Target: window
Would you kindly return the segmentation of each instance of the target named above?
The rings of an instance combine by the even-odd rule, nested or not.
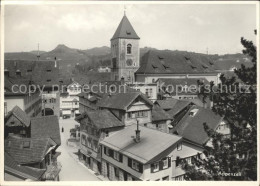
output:
[[[133,169],[138,171],[139,169],[139,163],[133,160],[132,163],[132,167]]]
[[[127,54],[131,54],[132,52],[132,46],[133,45],[129,44],[127,46]]]
[[[151,172],[153,173],[154,172],[158,172],[159,170],[159,162],[158,162],[151,164]]]
[[[19,70],[17,70],[16,73],[17,76],[21,76],[21,71]]]
[[[115,177],[118,178],[119,178],[119,168],[115,167],[114,166]]]
[[[191,157],[188,157],[185,159],[188,164],[191,164]]]
[[[28,69],[27,72],[32,72],[32,70],[30,69]]]
[[[30,148],[30,141],[24,141],[23,144],[23,148]]]
[[[49,69],[45,70],[48,72],[51,72],[51,70]]]
[[[177,155],[176,160],[176,167],[179,167],[181,162],[180,156],[179,158]]]
[[[177,146],[177,150],[179,150],[177,151],[182,150],[182,143],[178,143]]]
[[[51,80],[49,79],[45,80],[48,82],[51,82]]]
[[[109,135],[109,131],[106,131],[105,133],[107,138]]]
[[[81,137],[81,144],[85,146],[86,146],[86,137],[87,136],[83,135]]]
[[[137,171],[141,173],[143,172],[143,165],[140,163],[130,158],[128,158],[128,166]]]
[[[92,148],[92,139],[91,138],[87,138],[87,146],[90,148]]]
[[[98,150],[98,142],[95,140],[93,140],[93,149],[96,153]]]
[[[123,162],[123,155],[121,153],[114,151],[113,156],[114,159],[120,162]]]
[[[118,161],[119,161],[119,156],[120,156],[118,152],[115,151],[114,154],[114,159]]]
[[[169,168],[168,167],[168,158],[166,158],[162,160],[163,164],[163,169]]]

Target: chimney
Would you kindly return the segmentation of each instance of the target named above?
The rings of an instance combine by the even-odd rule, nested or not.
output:
[[[55,69],[57,66],[57,61],[56,57],[54,58],[55,62]]]
[[[124,77],[121,77],[120,81],[122,86],[124,83]]]
[[[137,125],[136,136],[135,140],[137,143],[140,142],[140,133],[139,126],[139,122],[137,119]]]

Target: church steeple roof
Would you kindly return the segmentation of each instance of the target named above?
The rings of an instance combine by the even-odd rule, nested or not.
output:
[[[111,40],[119,38],[132,39],[140,39],[138,35],[136,33],[131,24],[126,16],[127,15],[124,15],[116,31],[111,39]]]

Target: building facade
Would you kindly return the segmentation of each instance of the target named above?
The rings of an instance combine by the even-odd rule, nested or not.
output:
[[[66,116],[70,117],[74,117],[78,115],[79,115],[79,98],[78,94],[82,93],[81,92],[81,85],[78,83],[74,81],[68,85],[66,89],[67,89],[67,91],[63,93],[60,94],[60,112],[62,117]]]
[[[126,81],[133,82],[135,81],[135,77],[134,74],[138,69],[140,65],[139,64],[139,41],[140,39],[133,28],[126,15],[124,15],[116,31],[111,39],[111,58],[112,56],[111,62],[112,60],[111,69],[112,75],[111,79],[112,81],[116,80],[117,81],[123,79]]]

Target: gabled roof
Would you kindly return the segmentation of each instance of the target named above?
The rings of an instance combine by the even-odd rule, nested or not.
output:
[[[177,99],[171,98],[173,99],[161,100],[157,100],[156,99],[155,104],[158,104],[161,108],[165,110],[170,109],[172,109],[178,101]]]
[[[176,104],[168,111],[166,112],[172,117],[173,117],[177,114],[182,110],[188,106],[189,105],[193,103],[190,101],[182,100],[178,100]]]
[[[91,120],[92,124],[96,126],[99,129],[109,128],[116,127],[121,127],[125,125],[120,121],[109,111],[105,109],[103,110],[87,111],[82,114],[75,119],[75,120],[80,122],[81,120],[85,118],[89,118]]]
[[[44,169],[39,169],[26,166],[20,166],[6,151],[4,154],[4,168],[6,172],[10,172],[12,174],[16,175],[25,179],[30,179],[34,181],[40,180],[38,179],[44,174],[46,170]],[[10,180],[5,180],[8,181],[12,181]]]
[[[182,53],[177,51],[163,50],[150,50],[146,53],[145,53],[141,59],[140,63],[140,67],[136,72],[136,74],[188,74],[186,73],[193,74],[199,74],[201,73],[206,74],[208,73],[213,74],[217,74],[213,68],[206,63],[210,60],[205,56],[199,56],[198,54],[190,53]]]
[[[45,156],[46,153],[50,147],[55,146],[55,145],[54,141],[49,138],[38,138],[34,139],[30,138],[23,138],[15,136],[10,136],[5,139],[5,151],[19,164],[28,164],[32,163],[41,162]],[[23,143],[29,143],[29,147],[27,148],[23,148]]]
[[[35,60],[5,60],[4,63],[5,69],[9,71],[9,76],[10,78],[16,80],[12,82],[16,84],[19,82],[19,79],[27,79],[28,81],[33,80],[34,84],[37,85],[43,86],[44,85],[45,87],[50,86],[54,84],[59,84],[58,80],[59,72],[59,68],[55,67],[55,63],[54,61],[46,60],[39,60],[41,61]],[[17,70],[21,72],[21,76],[17,76],[16,74]]]
[[[31,138],[35,138],[33,139],[40,138],[50,138],[58,145],[60,145],[61,144],[60,131],[58,117],[53,115],[49,116],[45,116],[35,117],[31,118]]]
[[[179,136],[166,133],[153,129],[141,126],[139,126],[140,134],[140,142],[137,143],[133,138],[135,135],[136,125],[132,125],[123,129],[119,132],[114,134],[111,136],[105,138],[101,143],[102,144],[119,152],[133,159],[145,164],[159,160],[159,158],[163,158],[161,156],[163,153],[166,157],[174,148],[178,141],[183,137]]]
[[[210,139],[204,129],[203,123],[206,123],[211,129],[215,130],[222,120],[222,117],[213,112],[212,110],[201,107],[194,105],[189,110],[173,129],[175,131],[184,138],[188,140],[196,143],[202,145]],[[196,114],[193,116],[190,115],[190,112],[195,109],[198,109]]]
[[[20,107],[16,106],[8,113],[8,115],[6,117],[6,121],[13,115],[23,124],[27,127],[31,126],[30,125],[30,118]]]
[[[124,15],[116,31],[111,39],[111,40],[119,38],[130,39],[140,39],[133,28],[127,17]]]
[[[170,120],[171,118],[169,114],[163,110],[160,106],[156,105],[154,105],[152,111],[152,121],[161,121]]]
[[[149,105],[152,106],[153,104],[145,95],[140,92],[128,92],[124,93],[120,93],[113,95],[109,95],[101,99],[98,104],[99,107],[106,108],[116,109],[123,110],[127,110],[127,107],[135,100],[139,97],[143,100]]]

